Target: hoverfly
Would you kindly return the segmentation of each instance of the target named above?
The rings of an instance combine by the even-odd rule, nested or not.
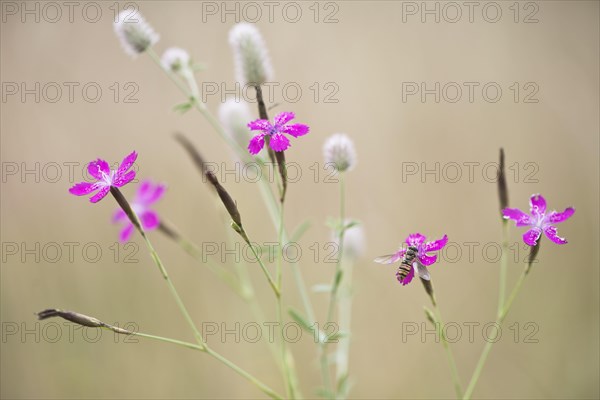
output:
[[[403,257],[400,257],[398,253],[382,256],[375,259],[374,261],[381,264],[391,264],[401,260],[401,262],[396,273],[397,280],[401,282],[408,276],[412,269],[414,269],[420,278],[429,281],[430,279],[430,275],[428,269],[419,260],[417,256],[418,252],[418,248],[414,246],[409,246]]]

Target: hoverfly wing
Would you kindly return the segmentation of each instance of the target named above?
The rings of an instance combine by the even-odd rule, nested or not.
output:
[[[426,266],[423,265],[419,262],[415,262],[414,264],[416,268],[415,268],[420,278],[428,281],[431,279],[430,276],[429,272]]]
[[[382,264],[391,264],[395,262],[399,259],[396,254],[388,254],[390,255],[386,255],[378,257],[374,259],[374,262]]]

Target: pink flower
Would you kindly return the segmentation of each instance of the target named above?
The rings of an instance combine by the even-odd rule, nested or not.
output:
[[[505,219],[511,219],[515,221],[517,227],[528,226],[533,227],[523,234],[523,239],[526,244],[530,246],[535,246],[543,231],[548,238],[555,243],[560,244],[567,244],[567,239],[557,236],[557,228],[553,224],[559,223],[564,221],[571,217],[575,212],[574,208],[570,207],[566,208],[563,212],[552,211],[546,214],[546,201],[542,195],[538,194],[533,194],[530,199],[530,215],[516,208],[506,208],[502,210],[503,215]]]
[[[250,122],[247,126],[252,130],[258,130],[262,132],[254,136],[250,141],[248,148],[250,154],[258,154],[264,146],[264,142],[265,136],[270,136],[269,142],[271,149],[277,152],[283,151],[290,147],[290,142],[284,133],[294,137],[303,136],[309,132],[309,126],[302,124],[286,124],[296,117],[293,112],[282,112],[275,117],[272,125],[268,120],[260,119]]]
[[[150,206],[162,198],[166,189],[164,184],[154,184],[149,180],[144,180],[139,186],[131,207],[139,219],[143,229],[146,231],[155,229],[159,226],[160,222],[158,215],[154,211],[150,209]],[[127,215],[122,209],[118,209],[115,213],[113,218],[113,222],[124,222],[125,226],[120,233],[119,240],[122,242],[128,242],[136,227],[132,224]]]
[[[96,182],[81,182],[74,185],[69,189],[69,193],[79,196],[87,195],[94,192],[99,191],[89,199],[92,203],[96,203],[106,196],[112,186],[117,187],[121,187],[133,180],[135,177],[135,171],[129,170],[134,163],[138,154],[134,151],[123,160],[117,170],[110,170],[109,164],[104,160],[98,159],[89,163],[87,169],[89,174],[96,179]]]
[[[414,277],[416,271],[422,279],[430,280],[429,272],[426,267],[433,264],[437,261],[437,255],[429,255],[426,253],[441,250],[448,242],[447,234],[441,239],[429,242],[425,242],[426,237],[418,233],[408,235],[405,241],[408,248],[401,248],[397,253],[385,256],[379,257],[374,261],[383,264],[390,264],[404,261],[406,256],[413,260],[410,272],[403,277],[399,268],[396,275],[399,282],[405,285],[411,282]],[[413,257],[411,247],[415,249],[414,251],[415,255]],[[408,250],[409,254],[406,254]]]

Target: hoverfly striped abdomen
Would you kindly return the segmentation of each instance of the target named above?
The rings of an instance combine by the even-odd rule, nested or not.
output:
[[[417,247],[413,246],[409,246],[403,258],[396,274],[397,279],[402,282],[411,271],[413,267],[413,263],[418,251]]]

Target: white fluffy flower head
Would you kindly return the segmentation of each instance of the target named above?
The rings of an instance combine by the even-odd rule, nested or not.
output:
[[[266,82],[273,80],[273,69],[269,57],[267,48],[261,34],[255,26],[248,23],[243,22],[235,25],[231,30],[229,34],[229,42],[233,50],[236,67],[236,80],[244,85],[260,85]]]
[[[328,138],[324,145],[323,149],[325,161],[326,164],[333,164],[338,171],[342,172],[353,169],[356,164],[356,154],[352,140],[346,135],[341,133],[337,133]]]
[[[229,98],[223,103],[221,105],[219,109],[219,119],[227,135],[228,135],[238,143],[242,148],[246,147],[250,138],[250,131],[247,125],[253,118],[248,105],[245,101]]]
[[[355,260],[365,255],[366,247],[366,239],[364,231],[361,224],[357,224],[345,230],[344,234],[343,249],[343,256]],[[333,233],[333,241],[339,245],[339,239],[335,233]],[[345,221],[346,224],[351,221],[347,218]]]
[[[163,54],[161,58],[161,63],[163,67],[167,70],[177,73],[181,71],[190,67],[190,56],[187,51],[180,48],[174,47],[169,47]]]
[[[114,25],[114,30],[125,52],[133,57],[139,55],[158,42],[159,36],[145,20],[137,10],[133,11],[128,9],[120,12]]]

